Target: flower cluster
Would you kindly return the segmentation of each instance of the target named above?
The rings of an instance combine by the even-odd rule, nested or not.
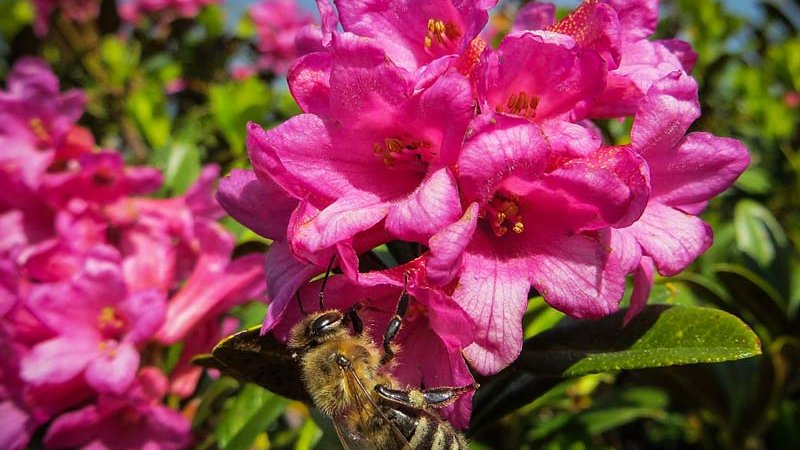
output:
[[[254,171],[237,171],[220,183],[219,199],[230,215],[274,242],[267,256],[268,289],[271,303],[263,329],[283,337],[302,311],[293,297],[298,289],[306,312],[314,309],[315,288],[303,287],[335,255],[343,274],[332,277],[326,297],[333,306],[345,308],[357,301],[375,317],[376,332],[393,308],[402,285],[402,272],[409,272],[413,311],[397,338],[403,349],[393,370],[400,381],[416,386],[463,385],[472,381],[461,354],[477,372],[490,375],[513,362],[523,345],[521,321],[532,286],[553,307],[578,319],[598,317],[617,311],[628,275],[633,273],[634,289],[628,319],[644,307],[655,271],[668,276],[684,269],[711,244],[711,229],[697,216],[709,199],[729,187],[750,161],[741,142],[687,129],[699,115],[696,83],[689,73],[696,57],[686,42],[649,39],[658,21],[656,0],[586,0],[562,20],[556,22],[552,5],[533,2],[524,7],[496,50],[479,38],[493,0],[359,1],[339,0],[335,11],[327,1],[320,1],[322,49],[302,56],[288,72],[289,87],[303,113],[268,131],[251,123],[247,144]],[[418,243],[423,252],[408,264],[383,271],[359,273],[359,255],[379,245],[397,240]],[[593,119],[620,119],[633,117],[628,143],[607,143]],[[468,395],[447,416],[459,427],[469,423]]]
[[[52,422],[43,438],[47,448],[183,448],[190,442],[189,423],[181,414],[160,404],[167,392],[182,398],[193,393],[201,370],[190,365],[190,358],[231,330],[222,328],[217,316],[232,305],[260,296],[265,289],[262,257],[250,254],[232,259],[233,239],[216,220],[224,213],[212,196],[218,168],[207,166],[196,183],[182,196],[170,198],[145,198],[161,186],[161,175],[155,168],[126,166],[119,152],[98,149],[90,132],[75,123],[83,113],[84,95],[78,91],[60,92],[58,80],[41,59],[22,59],[13,66],[0,97],[0,217],[3,231],[0,241],[0,365],[0,409],[4,421],[0,431],[0,448],[21,449],[39,426]],[[168,378],[155,367],[165,346],[184,341],[184,351]]]
[[[298,55],[316,50],[321,39],[321,31],[318,25],[313,24],[313,19],[310,13],[304,10],[293,0],[263,0],[249,8],[249,15],[255,27],[257,36],[257,48],[260,55],[258,66],[263,70],[270,70],[278,74],[285,74]]]
[[[179,18],[191,18],[196,16],[203,7],[212,4],[221,3],[221,0],[120,0],[118,7],[119,15],[124,20],[130,23],[136,23],[142,16],[149,15],[161,15],[160,19],[164,22]]]

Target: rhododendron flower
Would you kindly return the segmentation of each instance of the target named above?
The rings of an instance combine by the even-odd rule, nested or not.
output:
[[[139,354],[136,346],[152,336],[164,320],[165,300],[163,294],[155,290],[145,290],[129,293],[123,277],[118,253],[110,247],[98,247],[88,255],[82,271],[68,282],[37,286],[27,300],[31,312],[57,336],[37,344],[22,361],[21,378],[36,385],[65,382],[82,372],[89,386],[101,392],[123,392],[133,382],[139,362]]]
[[[408,287],[410,298],[408,309],[403,319],[401,328],[394,341],[398,349],[391,367],[391,372],[402,385],[432,388],[442,386],[468,386],[474,382],[460,350],[473,340],[474,324],[459,306],[443,292],[425,285],[421,271],[413,271],[415,263],[390,270],[361,275],[357,284],[344,275],[334,275],[328,279],[324,292],[324,308],[345,311],[357,303],[361,306],[357,311],[364,324],[365,332],[369,333],[379,348],[382,343],[382,336],[391,317],[396,313],[398,300],[403,288],[405,272],[411,269]],[[467,392],[453,405],[445,409],[445,415],[457,428],[465,428],[469,422],[472,392]],[[279,322],[274,323],[269,330],[282,339],[286,339],[292,326],[302,319],[299,304],[293,303]],[[304,313],[317,310],[321,285],[321,280],[304,285],[299,291]]]
[[[71,128],[83,112],[85,100],[83,93],[74,89],[61,94],[58,80],[43,60],[32,58],[23,58],[14,65],[8,75],[5,91],[0,91],[0,146],[3,150],[0,154],[0,192],[0,202],[17,206],[19,199],[15,198],[20,189],[37,187],[44,173],[55,157],[56,150],[62,145]]]
[[[485,52],[478,68],[478,93],[483,111],[493,111],[516,115],[537,121],[567,113],[592,100],[603,91],[605,83],[606,67],[600,55],[592,51],[582,49],[570,36],[544,31],[534,31],[508,35],[504,38],[496,52]],[[527,69],[536,66],[536,71]]]
[[[696,82],[680,70],[655,83],[642,102],[633,123],[630,146],[644,158],[649,166],[652,190],[648,204],[641,217],[629,227],[614,231],[620,241],[619,245],[634,248],[630,262],[635,268],[638,285],[633,297],[628,317],[634,315],[644,307],[652,280],[653,263],[661,275],[673,275],[683,270],[712,244],[711,227],[696,216],[705,206],[708,200],[728,188],[749,165],[749,155],[742,143],[734,139],[717,137],[708,133],[697,132],[684,135],[691,124],[700,114]],[[636,257],[638,250],[641,246],[642,259],[640,263]]]
[[[155,367],[146,367],[141,369],[135,381],[126,392],[117,394],[102,394],[97,403],[59,417],[53,422],[44,438],[45,447],[54,449],[67,448],[122,450],[147,449],[160,450],[180,449],[185,447],[191,442],[190,423],[180,413],[159,404],[167,391],[168,383],[166,377]]]
[[[38,37],[44,37],[48,32],[50,27],[51,15],[56,9],[60,9],[63,14],[71,20],[82,23],[94,20],[98,16],[100,8],[100,0],[33,0],[33,4],[35,8],[36,16],[33,28]]]
[[[439,228],[457,219],[461,212],[455,181],[451,172],[444,164],[454,162],[467,123],[473,110],[470,87],[466,78],[456,73],[445,74],[426,89],[415,91],[413,79],[408,72],[395,66],[372,41],[345,33],[334,35],[330,53],[308,54],[294,69],[300,71],[318,69],[323,73],[319,77],[298,79],[290,74],[290,86],[303,109],[309,113],[300,115],[265,133],[251,126],[251,139],[259,141],[257,146],[250,146],[250,156],[256,171],[263,171],[293,196],[308,200],[308,217],[297,216],[290,240],[296,254],[303,255],[317,252],[354,237],[385,219],[387,230],[398,238],[423,242]]]
[[[295,38],[300,28],[312,23],[313,18],[309,12],[303,10],[295,0],[263,0],[250,8],[249,13],[256,28],[257,38],[257,48],[261,55],[260,60],[261,69],[271,70],[279,74],[285,74],[289,67],[297,56]]]
[[[408,70],[415,70],[441,57],[463,53],[475,37],[477,37],[488,21],[488,10],[496,4],[497,0],[472,0],[456,2],[449,0],[434,0],[422,2],[411,0],[388,1],[382,0],[367,0],[365,1],[337,1],[336,4],[341,24],[344,31],[375,39],[394,63]]]
[[[530,285],[534,286],[549,304],[575,317],[599,317],[615,311],[623,292],[625,272],[609,244],[607,227],[620,224],[627,225],[640,215],[648,196],[647,169],[636,154],[624,148],[599,148],[587,130],[585,139],[574,139],[581,132],[579,126],[535,125],[522,118],[498,115],[478,117],[471,126],[474,130],[466,141],[459,160],[459,183],[464,198],[471,204],[460,226],[446,229],[441,234],[457,233],[458,239],[437,236],[432,247],[431,261],[441,266],[459,253],[446,248],[441,252],[436,248],[440,240],[464,249],[463,269],[453,296],[477,324],[476,340],[464,353],[480,373],[495,373],[517,357],[522,345],[521,318],[526,309]],[[472,234],[459,231],[464,227],[474,229]]]
[[[136,23],[142,16],[159,14],[162,20],[170,20],[177,17],[191,18],[196,16],[202,7],[212,4],[220,3],[220,0],[122,0],[118,6],[119,15],[124,20],[130,23]]]

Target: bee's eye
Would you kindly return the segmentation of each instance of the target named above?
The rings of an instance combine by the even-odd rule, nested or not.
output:
[[[319,315],[310,325],[310,329],[309,331],[311,336],[319,336],[339,326],[342,319],[341,313],[334,311]]]

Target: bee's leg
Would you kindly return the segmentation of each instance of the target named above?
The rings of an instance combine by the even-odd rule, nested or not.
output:
[[[407,290],[408,278],[407,272],[404,276],[404,286],[398,302],[395,315],[390,319],[383,337],[383,346],[384,354],[380,361],[382,365],[386,364],[391,361],[394,356],[394,352],[391,345],[393,340],[399,331],[402,323],[402,319],[406,312],[409,301],[409,295]]]
[[[376,393],[383,398],[395,402],[415,408],[422,409],[429,407],[440,408],[451,404],[457,400],[459,396],[466,392],[477,389],[478,384],[471,384],[466,386],[456,387],[441,387],[422,390],[413,389],[409,390],[398,389],[390,387],[384,384],[377,384],[375,388]]]
[[[363,323],[358,314],[358,310],[363,306],[359,303],[356,303],[348,309],[345,313],[344,324],[352,323],[354,333],[359,336],[363,330]]]

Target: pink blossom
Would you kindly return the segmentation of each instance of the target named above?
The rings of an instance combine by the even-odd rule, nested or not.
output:
[[[258,39],[257,48],[261,55],[260,64],[262,69],[271,70],[278,74],[285,74],[289,67],[294,61],[297,56],[297,51],[295,43],[295,39],[300,29],[312,23],[313,19],[310,13],[302,9],[295,0],[262,0],[250,8],[249,13],[255,26]]]
[[[108,247],[98,247],[89,253],[82,270],[70,281],[35,287],[27,301],[32,313],[57,336],[35,345],[22,362],[21,377],[26,381],[35,385],[65,382],[82,373],[89,385],[100,392],[123,392],[133,381],[139,362],[139,355],[136,345],[144,342],[152,336],[164,320],[165,298],[157,290],[144,290],[130,294],[124,282],[118,252]]]
[[[300,115],[265,133],[251,127],[251,137],[260,141],[257,147],[250,146],[250,155],[257,172],[261,169],[294,197],[307,199],[307,218],[296,215],[290,241],[296,255],[315,253],[351,238],[384,220],[387,231],[398,238],[423,242],[440,227],[457,219],[461,212],[453,174],[444,164],[454,163],[466,124],[474,112],[468,80],[457,73],[446,73],[424,89],[414,90],[414,80],[409,73],[391,63],[381,49],[368,40],[345,33],[333,35],[331,52],[310,54],[301,60],[290,75],[290,88],[306,114]]]
[[[191,18],[196,16],[202,7],[213,4],[220,3],[220,0],[122,0],[118,6],[119,16],[127,22],[134,23],[138,22],[142,16],[151,15],[160,15],[162,20],[170,20],[181,17],[186,18]]]
[[[505,36],[496,52],[485,52],[478,68],[478,94],[483,110],[507,113],[539,121],[543,119],[566,114],[590,102],[603,91],[605,83],[606,67],[599,53],[581,48],[570,36],[544,31],[526,31]],[[534,66],[538,70],[526,70]]]
[[[43,61],[35,58],[23,58],[14,65],[8,76],[5,91],[0,91],[0,145],[4,150],[0,155],[0,188],[0,205],[24,206],[24,198],[20,200],[19,194],[38,187],[47,168],[53,162],[57,150],[64,142],[73,125],[82,114],[85,101],[83,93],[76,90],[60,93],[58,80]]]
[[[38,37],[42,37],[46,36],[50,27],[51,16],[54,10],[60,8],[64,15],[71,20],[82,23],[88,22],[97,18],[100,8],[100,0],[34,0],[33,3],[35,8],[36,16],[34,24],[34,30]]]
[[[123,393],[101,395],[97,403],[59,417],[53,422],[44,438],[45,447],[54,449],[67,448],[122,450],[148,449],[167,450],[185,448],[191,442],[190,427],[188,420],[175,411],[160,404],[167,390],[168,382],[166,378],[156,367],[144,367],[139,373],[134,383]]]
[[[631,223],[642,212],[649,190],[646,167],[636,154],[623,148],[600,147],[589,132],[576,125],[560,123],[531,124],[523,118],[498,115],[478,117],[473,123],[459,160],[459,183],[464,199],[471,203],[462,221],[445,229],[432,240],[430,262],[440,267],[456,262],[463,249],[463,269],[453,296],[478,325],[475,341],[464,353],[480,373],[495,373],[517,357],[522,343],[521,319],[525,310],[531,285],[554,307],[576,317],[599,317],[615,311],[623,292],[625,274],[615,253],[609,247],[608,226]]]
[[[628,319],[643,309],[652,281],[653,264],[661,275],[670,276],[683,270],[712,244],[711,227],[696,216],[703,209],[708,200],[727,189],[746,168],[750,160],[746,149],[741,142],[733,139],[717,137],[708,133],[696,132],[684,136],[691,123],[700,115],[696,82],[682,71],[676,71],[653,84],[640,105],[631,132],[631,147],[643,157],[649,166],[652,190],[647,206],[640,218],[630,226],[614,231],[619,246],[634,249],[624,252],[633,256],[628,259],[629,270],[636,270],[635,279],[637,284]],[[642,255],[641,262],[636,255]]]
[[[454,55],[464,52],[485,26],[488,19],[488,10],[496,4],[496,0],[473,0],[458,2],[447,0],[434,0],[423,2],[411,0],[392,1],[376,0],[365,1],[340,1],[336,3],[342,27],[344,31],[375,39],[395,64],[409,70],[415,70],[441,57]]]
[[[407,313],[403,319],[401,329],[394,341],[399,349],[391,368],[392,373],[402,385],[431,388],[441,386],[466,386],[474,383],[460,350],[472,341],[474,326],[469,318],[454,301],[442,292],[425,284],[422,272],[413,270],[416,263],[387,271],[363,274],[356,283],[341,275],[329,277],[324,293],[325,308],[345,311],[356,303],[360,303],[359,316],[364,322],[366,332],[370,333],[376,345],[380,347],[383,333],[391,317],[395,314],[399,297],[402,291],[404,271],[411,270],[408,291],[411,297]],[[472,392],[462,395],[456,404],[445,410],[445,416],[459,428],[465,428],[469,422]],[[292,326],[302,318],[299,305],[293,302],[280,322],[273,324],[272,330],[279,338],[286,339]],[[317,310],[321,280],[304,285],[299,292],[304,312]]]

